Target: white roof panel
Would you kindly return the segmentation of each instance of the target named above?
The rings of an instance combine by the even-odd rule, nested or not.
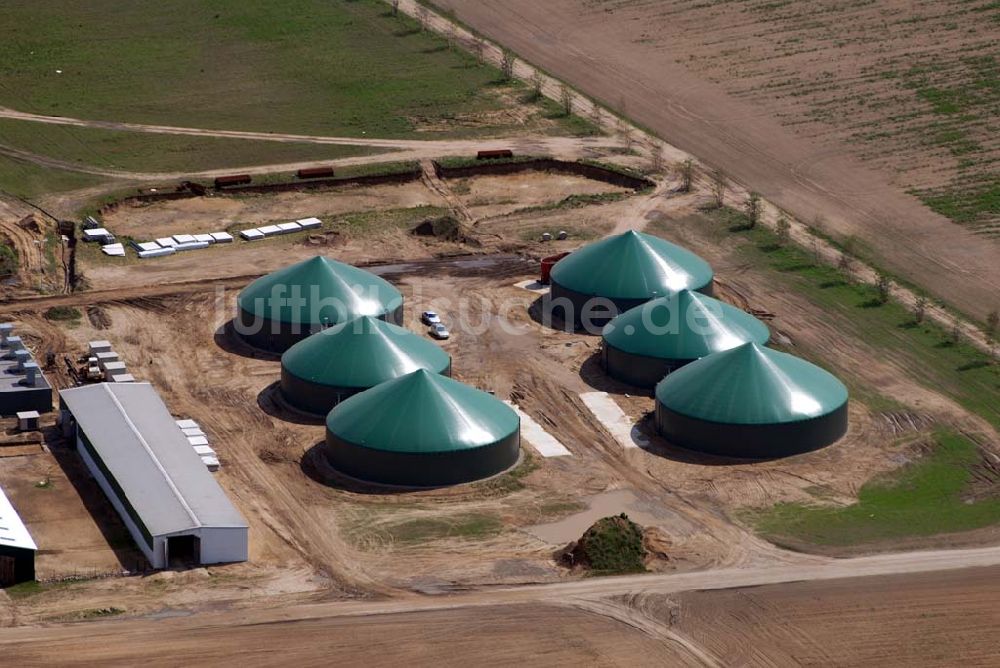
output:
[[[199,424],[195,420],[189,419],[183,419],[175,421],[178,426],[182,429],[191,428],[200,428]]]
[[[239,231],[240,236],[247,240],[258,240],[264,238],[264,235],[260,230],[255,228]]]
[[[280,223],[276,226],[283,232],[288,233],[298,231],[302,229],[301,225],[296,222],[287,222],[285,223]]]
[[[171,237],[166,237],[164,238],[160,238],[156,239],[157,244],[162,247],[166,248],[175,246],[178,243]]]
[[[0,545],[24,549],[37,550],[37,547],[27,529],[2,489],[0,487]]]
[[[281,233],[283,231],[276,225],[269,225],[258,228],[259,232],[266,236],[277,234]]]
[[[319,218],[312,217],[302,219],[295,221],[303,228],[313,228],[321,226],[322,222]]]
[[[208,439],[204,436],[186,436],[187,440],[191,446],[205,446],[209,444]]]
[[[103,383],[60,391],[61,397],[123,493],[152,535],[164,535],[200,527],[247,527],[246,521],[233,505],[182,434],[157,392],[149,383]]]
[[[210,244],[215,242],[215,240],[211,234],[205,233],[200,233],[194,235],[196,241],[201,242],[208,243]]]
[[[178,235],[173,235],[173,240],[178,244],[194,243],[196,240],[194,236],[189,234],[180,234]]]
[[[233,241],[233,236],[227,232],[214,232],[210,235],[215,242],[228,242]]]

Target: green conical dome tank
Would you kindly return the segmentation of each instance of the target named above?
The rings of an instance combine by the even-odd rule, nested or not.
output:
[[[558,261],[552,268],[550,278],[549,309],[559,317],[578,326],[603,326],[611,318],[649,300],[688,289],[711,295],[713,276],[712,268],[701,258],[687,250],[658,237],[634,231],[629,231],[587,245]],[[583,317],[588,303],[597,310],[588,317]]]
[[[420,369],[447,375],[451,373],[451,358],[437,344],[398,326],[367,315],[316,333],[288,349],[281,357],[281,392],[287,401],[300,410],[324,416],[339,402],[357,393]]]
[[[607,374],[619,380],[640,387],[653,387],[667,374],[697,359],[750,342],[766,344],[770,337],[769,329],[755,317],[733,306],[691,290],[683,290],[675,295],[657,298],[634,308],[615,318],[603,330],[602,362]]]
[[[329,413],[326,423],[326,453],[332,467],[352,477],[382,484],[409,486],[438,486],[469,482],[502,472],[515,464],[519,456],[520,434],[519,418],[511,408],[491,395],[444,376],[422,369],[377,386],[343,401]]]
[[[402,322],[403,297],[397,289],[385,280],[367,271],[321,256],[295,264],[255,280],[240,293],[237,302],[238,315],[235,322],[238,333],[255,347],[282,353],[292,345],[325,327],[340,324],[361,316],[371,316],[397,324]]]
[[[769,458],[810,451],[833,443],[845,434],[848,426],[848,393],[846,387],[830,373],[795,356],[766,348],[751,342],[723,352],[715,353],[683,367],[667,376],[656,386],[656,426],[660,434],[676,445],[713,454],[744,458]]]

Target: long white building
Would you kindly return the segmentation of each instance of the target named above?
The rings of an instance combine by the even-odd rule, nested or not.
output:
[[[63,427],[75,442],[82,459],[120,516],[139,547],[154,568],[166,568],[174,565],[205,564],[246,561],[248,557],[248,525],[195,452],[154,388],[149,383],[103,383],[60,391]]]

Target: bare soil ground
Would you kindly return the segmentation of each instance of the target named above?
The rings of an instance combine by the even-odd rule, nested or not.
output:
[[[182,615],[209,610],[250,610],[316,599],[440,594],[468,588],[563,582],[571,576],[554,562],[555,545],[529,529],[583,511],[594,496],[618,490],[650,507],[667,556],[654,570],[681,573],[713,567],[805,566],[825,559],[778,549],[738,523],[739,512],[779,501],[810,499],[819,488],[828,499],[849,503],[862,482],[908,462],[909,447],[939,422],[977,431],[989,429],[950,401],[913,380],[904,365],[874,353],[863,337],[796,294],[778,294],[728,246],[689,215],[698,204],[698,195],[672,196],[662,191],[603,204],[503,213],[525,179],[489,177],[485,186],[467,182],[485,211],[502,212],[476,220],[477,247],[414,236],[403,227],[370,224],[331,237],[330,245],[317,245],[304,235],[253,244],[234,244],[167,258],[116,265],[92,255],[81,255],[81,268],[96,291],[51,297],[93,314],[69,330],[42,319],[37,301],[10,302],[7,307],[36,349],[77,357],[91,338],[109,339],[138,379],[152,381],[175,416],[199,420],[224,464],[217,478],[251,525],[251,561],[245,564],[139,577],[98,579],[51,588],[0,605],[0,623],[21,625],[90,619],[111,608],[129,615]],[[579,393],[607,389],[636,420],[653,408],[652,399],[610,382],[594,366],[597,338],[553,331],[538,323],[537,295],[514,285],[537,274],[535,258],[578,245],[583,237],[611,231],[623,219],[636,227],[646,224],[709,259],[721,279],[723,296],[738,305],[773,313],[772,328],[785,340],[875,393],[888,392],[924,417],[908,435],[894,432],[862,402],[852,403],[852,430],[842,442],[823,451],[776,462],[728,465],[675,450],[654,439],[650,449],[624,450],[583,405]],[[274,391],[280,368],[276,359],[249,349],[228,333],[237,290],[253,276],[319,253],[357,264],[390,264],[374,268],[398,285],[407,299],[407,326],[420,332],[419,311],[434,308],[452,325],[453,339],[441,345],[452,355],[456,378],[514,400],[569,448],[573,456],[544,460],[526,446],[524,461],[514,471],[479,484],[398,494],[338,477],[318,452],[323,425],[288,412]],[[58,465],[52,490],[33,487],[51,460],[30,454],[16,470],[0,459],[0,476],[17,490],[23,513],[52,551],[40,561],[54,575],[94,568],[98,557],[112,563],[118,539],[97,540],[94,519],[114,515],[101,498],[59,532],[49,529],[47,494],[67,489],[62,476],[73,478],[69,455],[55,433],[45,437]],[[598,622],[544,607],[537,614],[553,616],[565,642],[550,643],[554,664],[590,655],[597,664],[619,659],[603,640],[578,640],[602,632],[614,637],[617,620],[644,631],[627,651],[653,637],[688,661],[705,657],[659,622],[642,621],[616,603],[590,601],[581,607],[600,616]],[[558,202],[580,184],[541,177],[531,196]],[[192,636],[183,650],[210,663],[220,659],[208,636]],[[572,230],[568,241],[543,243],[524,232],[531,227]],[[85,656],[127,662],[128,654],[107,644]],[[218,199],[189,200],[189,213],[212,215]],[[158,207],[116,212],[116,224],[129,225],[130,211],[153,217]],[[290,630],[306,640],[326,627],[309,623]],[[252,198],[257,211],[281,211],[266,198]],[[177,220],[176,209],[158,205],[164,220]],[[52,373],[57,385],[69,383],[64,374]],[[499,615],[485,614],[480,623],[491,625]],[[512,621],[511,634],[527,628]],[[408,186],[406,197],[421,197]]]
[[[489,605],[487,596],[470,595],[448,606],[411,612],[387,610],[357,614],[344,607],[292,606],[279,616],[258,610],[226,611],[197,616],[65,625],[60,627],[9,629],[0,641],[6,655],[20,665],[133,665],[140,661],[157,667],[188,663],[212,666],[230,665],[235,661],[265,666],[326,664],[332,654],[349,663],[464,665],[508,665],[525,662],[562,666],[599,665],[829,665],[986,666],[996,664],[994,634],[1000,621],[994,601],[999,592],[996,568],[898,576],[883,576],[670,594],[638,594],[605,598],[575,598],[566,603],[547,601]]]
[[[221,196],[169,201],[148,205],[122,207],[105,215],[103,221],[108,229],[117,234],[145,240],[177,234],[193,234],[224,230],[237,223],[245,224],[247,228],[315,216],[319,217],[359,211],[443,205],[441,200],[418,183],[365,187],[347,187],[334,190],[284,193],[273,195]]]
[[[864,132],[878,115],[894,114],[891,103],[879,110],[876,104],[891,101],[891,83],[879,84],[876,69],[857,82],[850,72],[888,57],[904,68],[913,36],[898,13],[888,18],[901,38],[881,39],[882,11],[900,10],[906,3],[867,3],[850,8],[851,21],[833,12],[815,17],[798,3],[775,5],[796,16],[788,38],[802,41],[783,45],[788,58],[767,58],[784,35],[761,35],[759,14],[743,15],[744,3],[614,3],[567,0],[540,3],[522,0],[500,3],[442,0],[437,3],[477,30],[539,66],[648,127],[663,138],[725,172],[808,223],[820,218],[824,232],[841,237],[856,235],[881,265],[978,319],[995,308],[1000,288],[1000,254],[994,241],[956,225],[903,192],[905,185],[925,182],[919,168],[899,179],[894,172],[900,165],[924,165],[927,154],[913,144],[921,132],[902,134],[907,151],[881,151],[879,161],[844,140],[858,116]],[[968,52],[971,42],[988,38],[984,28],[967,37],[952,29],[943,40],[912,49],[933,60],[931,53]],[[949,23],[952,15],[930,2],[918,14],[935,25]],[[837,118],[809,117],[810,106],[834,110]],[[786,78],[791,82],[772,96],[764,84],[782,84]],[[856,115],[852,106],[868,101],[875,106]],[[842,36],[852,30],[866,31],[863,41]],[[975,13],[965,13],[959,22],[976,21]],[[989,151],[995,150],[995,142],[983,140]],[[851,93],[836,90],[845,81]],[[800,89],[808,95],[803,102],[796,94]]]

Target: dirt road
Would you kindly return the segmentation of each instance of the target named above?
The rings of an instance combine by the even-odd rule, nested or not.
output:
[[[727,95],[721,88],[692,74],[676,61],[677,54],[640,38],[643,25],[619,20],[602,5],[582,3],[578,0],[479,2],[471,0],[439,0],[437,5],[452,12],[461,21],[614,109],[623,105],[627,115],[675,145],[727,173],[806,222],[822,216],[827,233],[859,236],[886,268],[922,286],[932,294],[981,319],[996,306],[1000,291],[1000,251],[995,243],[975,235],[927,209],[919,201],[893,187],[888,178],[849,157],[846,147],[818,146],[798,136],[757,107]]]
[[[988,663],[994,648],[991,635],[1000,623],[993,603],[997,587],[996,571],[981,568],[1000,564],[1000,549],[916,553],[836,561],[820,565],[759,569],[727,569],[677,575],[596,578],[543,586],[484,590],[468,594],[383,601],[300,604],[277,609],[226,611],[186,616],[165,615],[148,619],[5,629],[0,641],[4,654],[21,664],[127,665],[140,659],[155,666],[192,662],[218,666],[240,656],[256,665],[319,665],[335,654],[339,659],[465,665],[473,658],[492,666],[530,658],[551,665],[622,665],[636,661],[691,665],[728,665],[739,660],[754,663],[809,657],[821,663],[851,664],[877,660],[897,662],[904,656],[926,663],[943,663],[960,655],[974,663]],[[930,636],[913,637],[919,626]]]

